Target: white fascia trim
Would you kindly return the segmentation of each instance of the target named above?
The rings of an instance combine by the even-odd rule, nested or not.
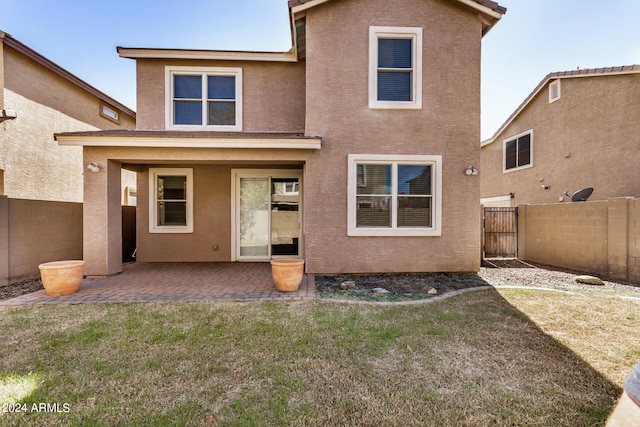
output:
[[[286,52],[257,52],[215,51],[201,50],[159,49],[124,48],[120,47],[117,49],[120,57],[132,59],[186,59],[209,60],[259,61],[274,62],[298,62],[297,56],[294,51]]]
[[[480,4],[472,0],[457,0],[458,2],[477,10],[481,12],[498,20],[502,18],[502,14],[486,6]]]
[[[457,1],[481,12],[494,18],[499,19],[503,16],[500,13],[495,11],[472,0],[457,0]],[[313,0],[302,4],[292,7],[292,12],[295,14],[309,9],[327,2],[331,0]]]
[[[292,13],[297,14],[297,13],[305,11],[316,6],[327,2],[331,0],[311,0],[313,1],[306,2],[302,4],[292,7]]]
[[[170,137],[166,138],[158,137],[111,137],[63,136],[58,135],[57,140],[59,145],[64,146],[107,147],[137,147],[160,148],[238,148],[249,149],[253,148],[264,149],[320,149],[322,138],[278,138],[274,139],[268,138],[188,138]]]
[[[498,196],[483,198],[481,198],[481,204],[492,203],[500,202],[509,201],[512,199],[511,195],[507,195],[503,196]]]

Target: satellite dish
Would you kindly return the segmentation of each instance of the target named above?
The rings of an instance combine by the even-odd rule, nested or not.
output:
[[[585,201],[589,198],[593,191],[593,188],[589,187],[590,188],[585,188],[578,191],[574,193],[571,197],[572,202],[581,202]]]

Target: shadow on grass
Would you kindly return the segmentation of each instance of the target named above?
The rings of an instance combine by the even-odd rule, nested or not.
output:
[[[69,412],[0,413],[1,425],[45,424],[50,425],[81,425],[91,420],[92,425],[415,425],[446,426],[523,425],[550,426],[602,425],[622,390],[565,345],[544,332],[537,324],[494,289],[474,292],[423,305],[382,307],[320,302],[113,304],[3,308],[0,327],[13,332],[0,349],[0,385],[4,394],[9,388],[7,378],[26,378],[31,388],[16,400],[30,408],[35,404],[69,404]]]

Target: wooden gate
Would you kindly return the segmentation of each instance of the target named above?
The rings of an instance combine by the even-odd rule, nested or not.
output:
[[[517,207],[486,207],[484,210],[484,258],[513,258],[517,257]]]

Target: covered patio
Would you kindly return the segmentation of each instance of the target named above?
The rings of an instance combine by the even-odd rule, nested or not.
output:
[[[137,262],[124,266],[122,273],[105,278],[85,278],[77,293],[59,297],[49,297],[44,290],[0,302],[0,305],[59,304],[103,303],[166,302],[190,302],[219,300],[232,301],[253,301],[274,300],[285,301],[306,300],[315,298],[315,282],[313,276],[304,275],[299,291],[289,292],[280,292],[276,290],[271,275],[271,267],[269,263],[149,263]]]

